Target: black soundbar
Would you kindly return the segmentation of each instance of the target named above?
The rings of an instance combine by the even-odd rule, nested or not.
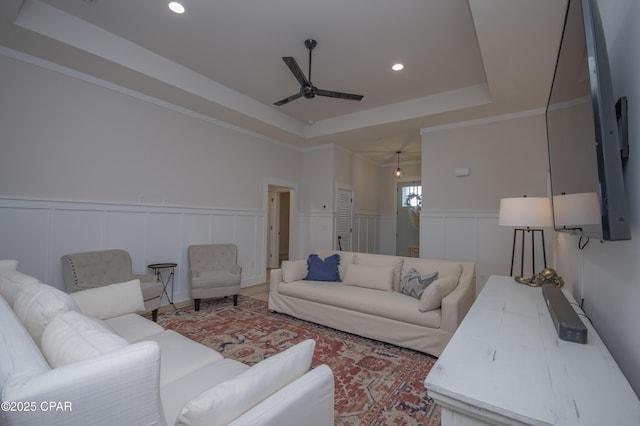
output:
[[[571,342],[587,344],[587,329],[571,305],[566,298],[560,287],[553,285],[542,285],[542,293],[550,313],[553,322],[560,339]]]

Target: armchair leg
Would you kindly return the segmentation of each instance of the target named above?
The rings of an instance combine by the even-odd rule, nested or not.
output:
[[[200,309],[200,305],[201,299],[194,299],[194,307],[195,311],[199,311]]]
[[[233,298],[233,305],[236,306],[237,306],[238,300],[238,295],[234,295]]]
[[[157,322],[158,313],[158,309],[154,309],[152,312],[152,320],[153,322]]]

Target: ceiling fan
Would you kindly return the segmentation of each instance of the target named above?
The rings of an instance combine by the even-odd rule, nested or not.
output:
[[[304,43],[309,51],[309,65],[308,80],[304,75],[294,57],[284,57],[282,58],[300,84],[301,86],[299,92],[293,95],[274,103],[277,107],[288,103],[303,96],[308,99],[313,99],[316,95],[321,96],[360,101],[364,96],[359,95],[320,89],[314,86],[311,81],[311,71],[312,51],[317,45],[316,40],[308,39]]]

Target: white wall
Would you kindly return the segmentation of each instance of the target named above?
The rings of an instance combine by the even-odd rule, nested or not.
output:
[[[75,73],[65,74],[51,71],[46,63],[38,61],[39,66],[0,55],[0,122],[2,150],[0,157],[0,258],[18,258],[22,270],[56,286],[62,286],[58,260],[64,253],[119,247],[127,248],[133,256],[135,272],[147,272],[146,265],[154,262],[175,261],[179,264],[176,290],[179,300],[189,299],[185,252],[189,243],[234,242],[239,245],[239,256],[243,269],[243,286],[265,281],[266,244],[264,232],[266,219],[265,180],[297,183],[300,179],[302,152],[207,119],[170,108],[110,85],[102,85],[80,78]]]
[[[548,168],[545,121],[543,111],[532,111],[525,114],[509,115],[458,124],[441,128],[422,129],[422,167],[423,207],[421,217],[420,243],[421,257],[452,259],[476,263],[476,289],[479,293],[490,274],[509,275],[513,229],[498,226],[498,211],[501,198],[523,196],[546,196]],[[470,176],[455,177],[455,168],[470,168]],[[524,276],[533,276],[529,258],[525,256]],[[553,254],[548,243],[547,260],[550,265]],[[542,262],[540,257],[535,269],[541,269]],[[519,261],[513,275],[519,275]],[[547,241],[551,242],[551,232],[547,232]],[[531,242],[527,234],[527,248]],[[541,241],[537,239],[536,244],[540,246]]]
[[[629,130],[630,156],[625,173],[626,192],[629,206],[632,237],[631,241],[605,242],[591,241],[583,251],[577,249],[577,237],[561,235],[557,244],[559,272],[567,277],[573,286],[576,298],[584,297],[585,311],[634,389],[640,396],[640,340],[637,335],[640,322],[640,265],[638,261],[640,250],[640,141],[640,122],[638,113],[640,106],[640,53],[637,42],[640,38],[640,2],[633,0],[598,0],[607,42],[615,98],[626,95],[629,102]]]

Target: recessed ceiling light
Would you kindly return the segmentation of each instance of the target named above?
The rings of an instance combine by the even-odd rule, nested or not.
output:
[[[404,65],[400,63],[397,63],[393,65],[392,68],[394,71],[399,71],[403,69],[404,67]]]
[[[173,11],[174,13],[181,14],[185,12],[185,8],[184,7],[181,3],[177,2],[170,2],[168,5],[168,6],[172,12]]]

